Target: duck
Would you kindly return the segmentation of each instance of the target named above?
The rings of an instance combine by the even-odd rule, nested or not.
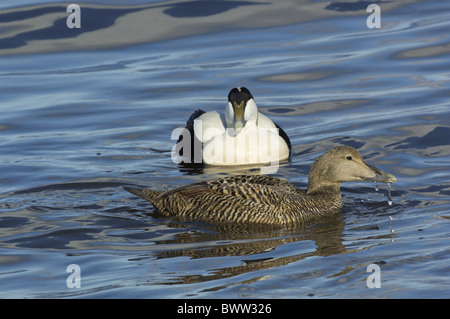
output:
[[[167,216],[178,216],[215,224],[231,224],[262,225],[286,225],[301,224],[316,217],[325,216],[342,211],[343,203],[340,190],[341,183],[352,181],[367,181],[387,183],[392,183],[397,181],[395,176],[366,163],[358,151],[351,146],[337,146],[320,155],[314,162],[309,172],[307,190],[300,189],[293,184],[284,179],[266,175],[239,175],[229,176],[207,181],[201,181],[164,191],[157,191],[146,188],[142,189],[126,186],[125,190],[150,202],[157,211]]]
[[[173,149],[173,156],[174,162],[188,164],[194,163],[219,166],[257,164],[277,162],[290,158],[292,151],[290,139],[284,130],[265,115],[259,112],[253,96],[247,87],[236,87],[230,90],[224,116],[215,111],[206,112],[200,109],[193,112],[186,123],[186,127],[181,132]]]

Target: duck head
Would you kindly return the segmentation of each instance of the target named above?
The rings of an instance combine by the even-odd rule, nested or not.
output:
[[[397,182],[396,176],[385,172],[371,165],[367,164],[357,150],[348,146],[340,146],[331,149],[319,157],[312,166],[308,178],[308,194],[318,192],[322,189],[331,187],[339,189],[341,183],[351,181],[368,181],[388,183]]]
[[[225,116],[227,127],[237,130],[241,129],[247,125],[247,123],[252,123],[256,124],[258,113],[257,105],[254,100],[252,95],[248,89],[244,87],[237,87],[232,89],[229,93],[227,106],[225,112]]]

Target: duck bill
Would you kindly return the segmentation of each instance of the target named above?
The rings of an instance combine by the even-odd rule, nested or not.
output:
[[[236,130],[239,129],[243,128],[245,125],[244,126],[245,121],[244,116],[244,101],[241,101],[240,105],[239,103],[238,105],[236,101],[233,102],[234,112],[234,127]]]
[[[369,181],[385,183],[392,183],[397,181],[396,177],[393,175],[383,171],[369,164],[365,163],[370,170],[374,173],[374,177],[368,177],[364,178],[364,180]]]

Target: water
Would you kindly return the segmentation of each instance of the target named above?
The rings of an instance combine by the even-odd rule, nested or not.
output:
[[[393,201],[391,191],[391,184],[389,183],[387,183],[388,191],[388,204],[391,205],[393,204]]]
[[[193,10],[196,4],[135,1],[122,7],[102,1],[81,6],[81,30],[66,29],[66,5],[55,1],[39,5],[29,1],[1,3],[0,64],[0,133],[0,297],[7,298],[365,298],[450,298],[449,239],[450,222],[449,145],[449,8],[448,1],[382,3],[382,29],[367,29],[365,3],[332,3],[317,1],[294,5],[277,0],[276,4],[222,3]],[[221,228],[197,222],[180,222],[156,215],[150,205],[120,188],[126,184],[165,189],[228,174],[249,172],[244,168],[195,171],[180,168],[171,161],[171,130],[183,125],[194,109],[223,110],[229,89],[243,85],[250,89],[262,111],[281,125],[290,137],[295,155],[290,162],[282,163],[274,176],[286,178],[300,187],[306,187],[307,174],[314,159],[328,149],[341,144],[356,147],[368,162],[396,176],[398,181],[389,187],[380,183],[378,193],[371,183],[346,183],[341,187],[345,205],[343,213],[296,229],[257,229]],[[68,267],[74,263],[81,268],[81,288],[67,288]],[[367,288],[368,265],[379,264],[381,275],[380,288]]]
[[[391,183],[386,183],[387,187],[388,194],[387,195],[387,201],[390,206],[391,204],[392,206],[393,202],[391,191]],[[379,187],[378,182],[374,182],[375,187],[375,191],[377,192],[379,191]]]

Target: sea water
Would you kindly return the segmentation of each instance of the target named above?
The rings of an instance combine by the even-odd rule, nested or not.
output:
[[[449,33],[449,1],[381,2],[381,27],[368,28],[366,2],[330,3],[318,1],[296,3],[211,2],[216,5],[196,7],[197,3],[130,1],[125,7],[102,1],[80,4],[80,28],[67,28],[67,5],[56,1],[42,2],[15,1],[1,4],[0,65],[2,103],[0,107],[0,296],[6,298],[289,298],[449,298],[448,231],[450,216],[449,154]],[[255,173],[254,169],[243,167],[196,170],[176,165],[171,159],[172,131],[183,125],[195,109],[223,112],[230,88],[243,85],[251,91],[260,110],[287,131],[293,146],[292,160],[281,162],[274,176],[286,179],[306,190],[308,171],[316,158],[335,145],[353,145],[369,162],[399,179],[385,195],[364,182],[341,184],[344,207],[341,213],[295,229],[263,229],[220,227],[194,221],[180,221],[158,215],[149,203],[124,191],[122,185],[144,186],[161,190],[230,174]],[[379,271],[376,284],[368,286],[369,268]]]

